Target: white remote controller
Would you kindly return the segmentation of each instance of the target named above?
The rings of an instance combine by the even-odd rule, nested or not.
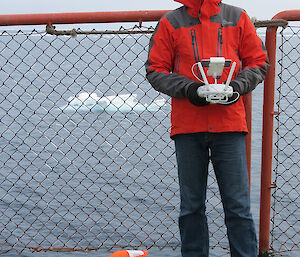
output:
[[[206,76],[201,62],[197,63],[198,67],[200,71],[205,85],[198,88],[197,92],[200,97],[205,97],[208,102],[213,103],[226,103],[229,97],[233,96],[233,88],[229,85],[235,69],[236,63],[237,62],[233,62],[227,80],[225,84],[221,84],[217,83],[217,78],[222,75],[224,66],[229,62],[230,67],[231,60],[227,60],[223,57],[213,57],[208,60],[203,60],[204,63],[208,63],[209,67],[207,74],[211,76],[215,79],[215,84],[209,84]]]

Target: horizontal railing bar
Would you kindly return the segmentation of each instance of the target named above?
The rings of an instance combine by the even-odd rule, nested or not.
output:
[[[300,21],[300,9],[296,10],[289,10],[283,11],[275,15],[272,19],[283,19],[289,21]]]
[[[168,10],[146,10],[142,11],[134,11],[112,12],[95,12],[73,13],[59,13],[37,14],[24,14],[4,15],[0,15],[0,26],[32,25],[59,24],[68,24],[91,23],[105,23],[128,22],[151,22],[158,21],[162,16],[168,12]]]

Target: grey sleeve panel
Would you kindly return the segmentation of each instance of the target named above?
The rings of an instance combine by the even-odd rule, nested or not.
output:
[[[156,71],[151,71],[148,69],[146,70],[147,72],[146,77],[154,89],[167,95],[176,98],[185,98],[187,94],[187,90],[189,86],[195,82],[191,80],[184,76],[173,73],[168,74],[164,73],[160,73]]]
[[[238,73],[238,75],[232,80],[237,83],[235,84],[238,86],[237,91],[242,95],[246,94],[254,90],[258,84],[262,82],[264,79],[266,75],[269,64],[267,60],[266,63],[263,67],[247,68],[244,70]]]
[[[233,80],[238,86],[238,87],[237,91],[242,95],[246,94],[254,90],[258,84],[264,81],[269,65],[269,61],[268,56],[265,61],[265,62],[264,66],[260,67],[258,66],[254,68],[247,68],[239,72],[235,78]],[[267,51],[265,46],[261,40],[262,48],[262,50],[267,53]]]
[[[191,16],[188,14],[187,7],[183,6],[168,13],[166,15],[167,20],[168,20],[175,30],[180,28],[184,27],[188,28],[199,24],[201,23],[199,19]]]
[[[243,11],[242,9],[237,7],[226,4],[225,4],[221,2],[219,5],[220,7],[220,12],[216,15],[210,17],[211,22],[218,23],[223,25],[223,27],[232,27],[237,26],[238,23],[240,19],[241,15]]]
[[[186,96],[188,86],[195,82],[182,75],[180,75],[176,73],[171,73],[171,70],[169,74],[162,72],[153,71],[148,68],[152,65],[152,64],[149,59],[150,52],[153,46],[153,39],[155,36],[157,32],[160,25],[160,23],[159,22],[150,40],[149,47],[148,59],[145,64],[146,72],[146,77],[147,79],[154,89],[167,95],[176,98],[185,98]]]

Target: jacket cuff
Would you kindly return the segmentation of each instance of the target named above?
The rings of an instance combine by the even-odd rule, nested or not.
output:
[[[232,87],[234,92],[238,92],[241,96],[243,93],[241,89],[241,87],[238,82],[233,80],[233,81],[230,82],[230,86]]]
[[[199,83],[195,81],[189,80],[185,87],[185,92],[187,97],[188,95],[188,91],[190,87],[194,87],[197,86],[197,89],[201,84],[199,86]]]

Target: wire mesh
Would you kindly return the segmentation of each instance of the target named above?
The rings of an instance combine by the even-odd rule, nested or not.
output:
[[[276,136],[275,140],[274,163],[273,177],[275,188],[272,194],[273,199],[271,223],[271,247],[275,252],[300,251],[300,215],[299,211],[300,203],[300,154],[299,156],[300,148],[300,89],[300,26],[290,26],[282,31],[280,37],[281,43],[278,54],[279,72],[279,81],[276,93],[276,102],[277,114],[275,117],[275,132]]]
[[[99,249],[153,247],[177,249],[180,245],[177,224],[179,197],[173,141],[169,138],[170,116],[170,100],[152,89],[145,79],[144,63],[146,59],[150,33],[133,33],[83,34],[75,37],[50,35],[42,31],[2,31],[0,35],[0,173],[0,253],[13,250],[22,253],[25,249],[33,251],[51,250],[64,251],[85,251]],[[211,237],[211,247],[221,249],[220,256],[229,252],[223,218],[223,211],[214,176],[211,172],[208,184],[207,208]]]

